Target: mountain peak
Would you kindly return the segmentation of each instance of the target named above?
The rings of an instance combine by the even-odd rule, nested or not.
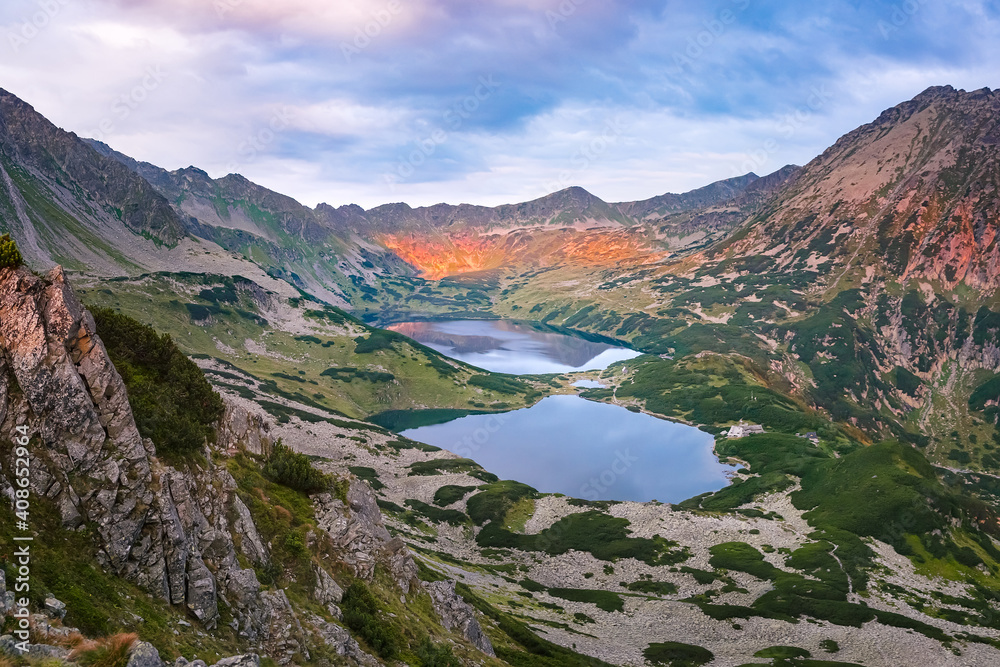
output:
[[[6,189],[0,195],[0,202],[9,201],[8,209],[18,213],[8,226],[14,237],[38,263],[73,262],[80,259],[79,251],[70,240],[60,237],[65,247],[45,251],[37,245],[38,227],[52,225],[54,230],[62,226],[65,215],[95,229],[122,224],[136,234],[152,237],[171,246],[186,234],[183,224],[166,200],[146,181],[116,159],[107,155],[111,149],[104,144],[95,145],[57,127],[36,111],[32,106],[6,90],[0,90],[0,150],[7,159],[28,171],[24,179],[30,182]],[[49,206],[35,210],[30,191],[37,188],[60,193],[60,213]],[[97,265],[115,264],[114,253],[103,253],[88,258]]]
[[[889,280],[925,279],[950,289],[962,282],[976,290],[1000,289],[1000,247],[993,243],[1000,218],[1000,202],[994,195],[1000,188],[1000,159],[996,150],[1000,142],[1000,92],[986,88],[970,92],[947,86],[934,86],[911,99],[884,111],[876,120],[845,135],[800,171],[772,213],[744,237],[716,249],[723,253],[767,255],[784,270],[816,270],[838,276],[863,268],[869,281],[877,274]]]

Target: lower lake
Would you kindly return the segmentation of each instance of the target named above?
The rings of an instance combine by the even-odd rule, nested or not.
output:
[[[620,406],[590,401],[572,394],[547,397],[532,407],[499,414],[471,415],[445,423],[405,430],[402,435],[420,442],[436,446],[473,460],[502,479],[517,480],[545,492],[592,500],[619,500],[676,502],[726,486],[735,467],[721,464],[713,452],[714,437],[694,427],[630,411]]]

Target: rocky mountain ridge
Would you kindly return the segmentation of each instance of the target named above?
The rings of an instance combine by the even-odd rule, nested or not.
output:
[[[59,130],[24,102],[6,91],[0,90],[0,166],[3,185],[1,202],[6,216],[19,223],[19,234],[36,242],[23,244],[28,251],[41,251],[39,243],[48,242],[58,247],[57,231],[48,226],[61,221],[50,219],[52,212],[43,206],[38,196],[49,197],[60,202],[81,226],[99,232],[120,224],[135,234],[146,235],[160,243],[174,245],[185,233],[183,226],[167,202],[144,180],[116,161],[102,157],[74,135]]]
[[[228,249],[251,255],[250,247],[265,251],[276,264],[291,261],[300,275],[309,275],[327,285],[344,284],[343,276],[373,277],[366,267],[394,275],[420,275],[428,279],[498,268],[510,264],[549,265],[578,260],[598,266],[612,266],[625,262],[655,261],[661,257],[661,237],[674,237],[673,244],[704,229],[716,235],[740,223],[760,197],[776,190],[796,168],[787,167],[763,179],[753,174],[721,181],[685,194],[667,194],[638,202],[607,203],[580,187],[571,187],[529,202],[493,207],[443,204],[414,208],[400,202],[365,210],[355,205],[332,206],[322,203],[314,210],[232,174],[216,180],[194,167],[169,172],[151,164],[138,162],[92,139],[89,143],[101,154],[123,163],[149,182],[170,201],[193,234],[216,242]],[[322,243],[339,251],[335,268],[326,254],[311,259],[307,246]],[[608,243],[616,252],[602,253],[598,248]]]
[[[1000,141],[1000,92],[987,89],[967,92],[944,86],[928,89],[913,99],[883,112],[878,119],[843,136],[833,146],[802,168],[795,180],[743,234],[706,254],[710,258],[762,255],[773,259],[775,269],[788,271],[812,265],[833,278],[857,273],[854,284],[877,279],[898,282],[924,281],[941,291],[953,290],[960,282],[988,297],[998,289],[996,229],[1000,211],[997,146]]]

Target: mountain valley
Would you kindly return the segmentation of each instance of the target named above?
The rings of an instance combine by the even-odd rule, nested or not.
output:
[[[12,257],[0,271],[0,489],[14,502],[20,427],[31,433],[32,528],[36,538],[34,656],[77,664],[81,639],[135,632],[130,655],[149,645],[158,658],[149,664],[282,665],[992,665],[1000,654],[1000,91],[967,91],[933,87],[846,135],[808,164],[720,181],[691,192],[611,204],[575,186],[530,202],[494,207],[463,205],[306,206],[233,173],[216,180],[195,166],[170,172],[57,128],[12,94],[0,90],[0,257]],[[701,429],[733,472],[723,488],[671,504],[543,493],[519,480],[502,480],[477,462],[492,433],[443,449],[402,436],[401,431],[473,415],[496,419],[554,396],[573,396]],[[577,342],[572,370],[533,374],[496,373],[438,351],[456,344],[446,333],[418,343],[421,323],[487,320]],[[0,509],[0,603],[12,613],[16,513]],[[634,349],[636,355],[598,368],[585,366],[605,347]],[[595,478],[629,476],[610,452],[592,463]],[[506,348],[494,339],[466,341],[472,354]],[[761,434],[729,438],[731,426],[761,424]]]

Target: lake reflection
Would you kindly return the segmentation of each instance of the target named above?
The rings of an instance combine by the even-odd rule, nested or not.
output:
[[[560,395],[545,398],[533,407],[497,415],[473,415],[442,424],[407,430],[401,434],[411,439],[440,447],[475,460],[487,470],[504,479],[519,480],[541,491],[594,500],[620,500],[678,502],[705,492],[718,490],[728,484],[727,472],[736,468],[720,464],[713,451],[713,436],[692,427],[629,411],[619,406],[589,401],[577,396]]]
[[[558,333],[542,332],[527,326],[504,321],[470,320],[399,323],[388,327],[448,356],[490,371],[517,374],[537,374],[560,373],[588,370],[601,370],[616,362],[633,358],[641,354],[635,351]]]

